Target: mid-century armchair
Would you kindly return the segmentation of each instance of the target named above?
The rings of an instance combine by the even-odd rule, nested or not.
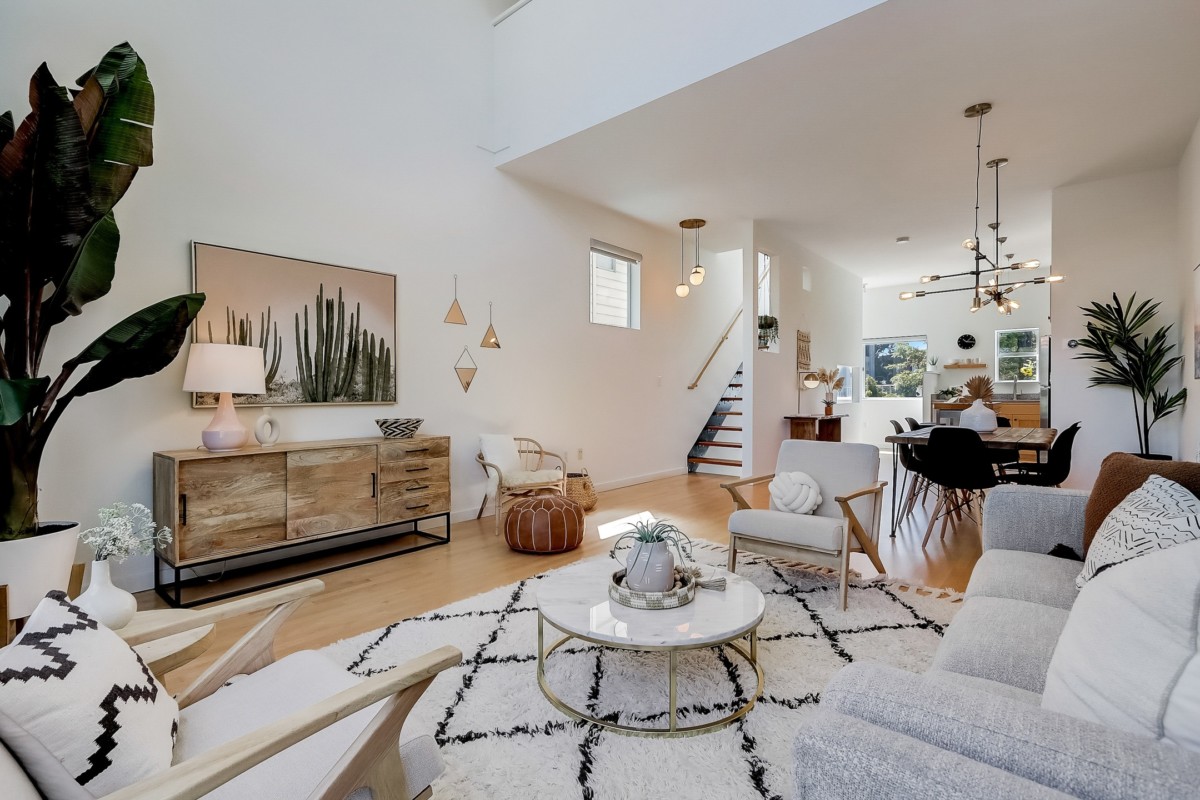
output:
[[[304,599],[324,589],[322,581],[310,580],[204,609],[141,614],[118,634],[134,647],[244,614],[270,609],[268,614],[176,697],[181,715],[172,767],[105,796],[105,800],[179,800],[289,797],[313,800],[343,800],[351,795],[376,800],[410,800],[432,797],[431,783],[443,769],[437,747],[428,736],[397,744],[406,716],[437,673],[462,661],[460,651],[447,645],[383,673],[360,680],[317,651],[299,651],[276,661],[272,652],[275,635]],[[21,798],[39,796],[10,755],[0,746],[0,796]]]
[[[877,571],[886,573],[876,548],[886,482],[878,481],[879,451],[874,445],[800,440],[786,440],[781,444],[775,474],[751,478],[721,485],[734,497],[735,509],[729,520],[730,539],[728,569],[735,572],[739,549],[837,569],[840,580],[840,608],[845,611],[847,604],[850,552],[865,552]],[[772,500],[770,509],[754,509],[741,491],[748,487],[769,482],[778,473],[803,472],[813,477],[820,488],[821,502],[811,515],[778,510]]]
[[[564,457],[545,450],[539,443],[531,438],[489,434],[481,434],[480,439],[480,451],[476,457],[488,476],[488,485],[477,516],[481,518],[489,496],[494,497],[496,534],[500,532],[502,524],[501,512],[509,501],[538,494],[555,492],[565,495],[566,483],[566,463]],[[545,458],[557,459],[559,467],[545,469]]]

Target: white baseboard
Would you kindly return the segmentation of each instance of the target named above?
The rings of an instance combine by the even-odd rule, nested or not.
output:
[[[596,492],[603,492],[658,480],[664,478],[687,474],[686,466],[658,472],[626,477],[595,485]],[[475,519],[479,509],[477,505],[472,508],[451,510],[451,523],[466,521]],[[482,516],[487,517],[493,516],[494,502],[489,500]]]

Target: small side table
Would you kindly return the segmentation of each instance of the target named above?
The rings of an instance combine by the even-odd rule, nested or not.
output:
[[[188,663],[209,649],[214,637],[214,624],[209,624],[172,635],[131,645],[154,675],[161,681],[167,673]],[[156,609],[137,612],[127,626],[115,632],[124,639],[136,641],[140,638],[141,632],[178,619],[183,619],[198,612],[185,609]]]
[[[849,414],[822,415],[801,415],[785,416],[784,419],[790,421],[790,439],[798,439],[837,442],[841,442],[841,420]]]

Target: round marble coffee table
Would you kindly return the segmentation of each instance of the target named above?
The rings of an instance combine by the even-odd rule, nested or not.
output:
[[[536,592],[538,611],[538,651],[537,678],[542,692],[553,705],[568,716],[628,735],[667,737],[689,736],[719,730],[747,714],[763,692],[763,673],[757,659],[757,628],[763,617],[766,602],[760,590],[748,580],[719,568],[704,566],[705,578],[714,574],[726,578],[726,591],[698,589],[692,603],[676,609],[652,610],[631,609],[607,598],[607,581],[622,565],[609,558],[571,567],[540,581]],[[605,647],[639,651],[664,651],[668,653],[669,711],[667,728],[627,726],[598,718],[567,704],[550,688],[544,671],[547,657],[574,638]],[[680,728],[677,718],[677,654],[681,651],[716,647],[727,644],[754,668],[758,684],[750,699],[724,718]],[[565,634],[562,639],[545,649],[545,623]],[[748,647],[735,640],[748,638]]]

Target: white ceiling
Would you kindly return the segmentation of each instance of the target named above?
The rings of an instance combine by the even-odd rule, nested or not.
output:
[[[683,217],[707,217],[705,249],[723,249],[722,224],[755,218],[787,227],[800,243],[876,285],[911,283],[922,273],[959,271],[971,265],[960,244],[973,230],[976,121],[963,118],[961,109],[983,100],[995,105],[983,124],[983,159],[1009,157],[1001,176],[1002,231],[1017,258],[1050,260],[1051,190],[1057,186],[1177,164],[1200,115],[1200,2],[1180,0],[891,0],[886,3],[514,161],[502,168],[516,176],[561,189],[673,231]],[[992,173],[985,169],[981,233],[992,218]],[[894,244],[902,234],[912,237],[909,245]]]

